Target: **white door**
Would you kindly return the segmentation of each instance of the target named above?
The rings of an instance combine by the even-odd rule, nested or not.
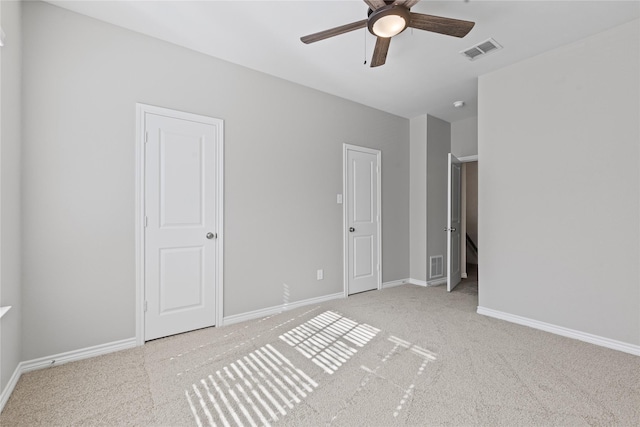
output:
[[[380,179],[380,151],[351,146],[345,144],[346,176],[345,213],[346,239],[347,243],[346,258],[347,289],[349,295],[379,288],[380,284]]]
[[[447,291],[452,291],[461,279],[461,177],[461,162],[449,152],[448,157],[448,203],[447,226]]]
[[[145,212],[146,218],[144,260],[145,282],[145,302],[144,339],[148,340],[215,325],[216,315],[217,251],[222,250],[218,246],[217,213],[217,159],[221,133],[218,125],[153,114],[146,114],[144,123],[146,135],[145,154]]]

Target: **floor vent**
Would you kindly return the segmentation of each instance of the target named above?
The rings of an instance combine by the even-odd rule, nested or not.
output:
[[[434,256],[430,257],[430,271],[429,276],[430,278],[434,278],[443,276],[443,257],[444,256],[440,255],[438,256]]]
[[[463,55],[470,60],[474,60],[487,54],[494,51],[502,49],[502,46],[497,43],[494,39],[490,38],[482,42],[460,52]]]

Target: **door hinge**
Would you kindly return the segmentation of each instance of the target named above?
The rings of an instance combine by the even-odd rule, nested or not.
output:
[[[144,140],[145,143],[149,142],[148,141],[148,133],[149,132],[145,131]]]
[[[145,216],[144,221],[144,227],[146,228],[148,225],[148,218],[149,217]]]
[[[148,303],[146,300],[144,303],[144,312],[147,312],[148,307]]]

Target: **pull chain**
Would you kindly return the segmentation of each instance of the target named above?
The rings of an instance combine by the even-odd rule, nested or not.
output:
[[[364,34],[364,65],[368,64],[367,63],[367,58],[366,60],[367,54],[366,42],[367,40],[367,31],[365,27]]]

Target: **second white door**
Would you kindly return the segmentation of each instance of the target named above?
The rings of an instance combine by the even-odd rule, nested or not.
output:
[[[461,180],[461,162],[449,152],[448,157],[448,190],[447,243],[447,289],[450,293],[461,280]]]
[[[216,290],[218,250],[217,217],[218,212],[217,179],[218,144],[221,144],[222,122],[211,118],[209,123],[162,115],[146,113],[144,125],[146,134],[145,155],[145,319],[144,339],[148,340],[214,325],[216,317]]]
[[[345,145],[345,185],[346,192],[345,196],[346,256],[346,271],[347,293],[352,294],[380,288],[380,269],[380,151],[355,146]]]

